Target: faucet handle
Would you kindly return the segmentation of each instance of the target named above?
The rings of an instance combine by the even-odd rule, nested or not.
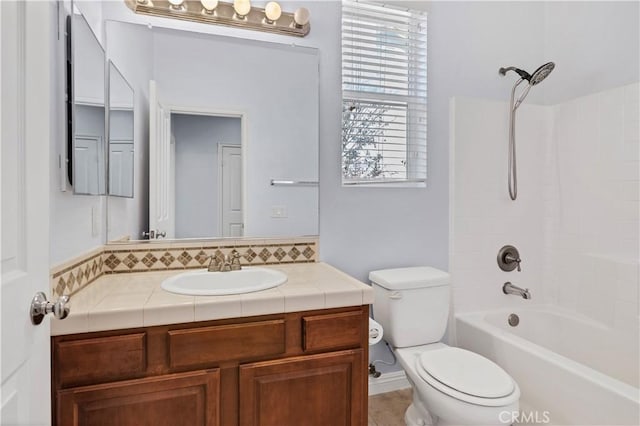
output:
[[[521,260],[519,257],[515,257],[508,254],[505,256],[505,260],[512,263],[515,262],[517,266],[516,267],[517,271],[520,272],[521,272]]]

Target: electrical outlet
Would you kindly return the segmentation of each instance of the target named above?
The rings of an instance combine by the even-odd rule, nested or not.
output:
[[[287,210],[286,206],[272,206],[272,210],[271,217],[274,218],[286,218],[287,216]]]

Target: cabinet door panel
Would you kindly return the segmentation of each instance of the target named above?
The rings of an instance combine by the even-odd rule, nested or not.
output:
[[[240,426],[273,426],[294,425],[319,426],[362,425],[366,419],[365,406],[363,351],[359,349],[331,353],[249,364],[240,367]]]
[[[180,425],[217,426],[219,422],[219,370],[213,370],[163,376],[69,389],[58,393],[59,406],[57,410],[59,426],[109,426],[113,425],[124,426],[162,425],[171,426]]]

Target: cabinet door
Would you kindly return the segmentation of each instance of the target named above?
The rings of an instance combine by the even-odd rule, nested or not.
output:
[[[246,426],[317,426],[364,425],[366,421],[366,384],[362,349],[358,349],[279,360],[254,363],[240,366],[240,426]]]
[[[68,389],[58,393],[57,422],[58,426],[125,426],[160,425],[173,426],[180,425],[217,426],[219,422],[219,389],[220,375],[218,369],[212,370],[162,376]]]

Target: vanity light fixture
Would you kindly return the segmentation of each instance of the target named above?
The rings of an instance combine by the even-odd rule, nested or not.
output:
[[[184,2],[184,0],[168,0],[171,6],[170,7],[171,9],[180,11],[181,9],[182,11],[182,6]]]
[[[252,6],[250,0],[233,0],[233,2],[226,2],[215,0],[124,0],[129,8],[138,14],[167,18],[171,18],[201,23],[214,24],[301,37],[305,36],[310,32],[309,10],[305,8],[299,8],[294,13],[283,12],[280,3],[271,0],[264,9]]]
[[[207,14],[212,14],[216,11],[215,10],[218,5],[218,0],[200,0],[203,8],[203,12]]]
[[[234,0],[233,4],[233,8],[235,12],[235,18],[244,20],[251,10],[251,5],[250,0]]]
[[[310,13],[308,9],[303,7],[302,7],[300,8],[299,8],[295,11],[293,16],[294,20],[294,25],[298,28],[302,28],[308,24],[310,17]]]
[[[272,1],[267,3],[265,7],[265,21],[269,24],[273,24],[280,18],[282,14],[282,10],[280,5],[276,1]]]

